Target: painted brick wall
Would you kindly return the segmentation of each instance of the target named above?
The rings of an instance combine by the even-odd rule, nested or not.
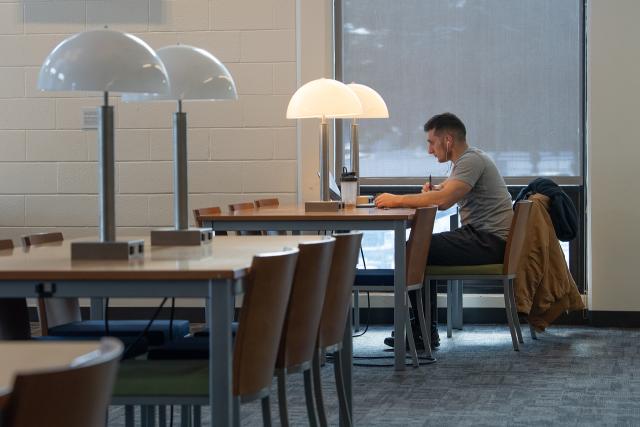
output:
[[[225,63],[234,77],[239,93],[238,102],[185,102],[189,125],[190,208],[218,205],[275,196],[285,203],[296,201],[296,122],[284,119],[288,100],[296,88],[295,25],[295,0],[82,0],[14,1],[0,0],[0,238],[17,238],[22,234],[58,229],[68,237],[96,235],[98,222],[97,136],[95,131],[80,130],[82,108],[100,105],[98,94],[38,92],[36,84],[39,68],[50,49],[72,33],[105,27],[135,33],[155,49],[173,43],[191,44],[208,50]],[[172,172],[171,115],[175,108],[174,103],[123,104],[116,95],[111,99],[116,111],[116,157],[117,221],[119,234],[146,233],[150,227],[171,225],[172,221]]]

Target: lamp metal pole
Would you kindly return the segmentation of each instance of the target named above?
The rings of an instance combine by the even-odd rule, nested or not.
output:
[[[104,104],[100,107],[98,118],[100,131],[99,136],[100,189],[99,187],[100,213],[100,238],[102,242],[112,242],[116,240],[115,212],[115,165],[114,142],[114,112],[113,107],[108,104],[108,92],[104,91]]]
[[[175,229],[182,230],[188,229],[188,170],[187,137],[187,122],[186,113],[182,111],[182,101],[178,99],[178,111],[174,113],[173,122],[174,158],[174,223]]]

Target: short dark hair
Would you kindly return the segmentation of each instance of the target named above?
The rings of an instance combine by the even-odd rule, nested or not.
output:
[[[449,131],[455,134],[454,137],[460,140],[466,140],[466,129],[464,124],[454,113],[444,112],[446,113],[439,114],[432,117],[424,124],[424,131],[427,132],[433,129],[434,131],[438,133],[443,130]]]

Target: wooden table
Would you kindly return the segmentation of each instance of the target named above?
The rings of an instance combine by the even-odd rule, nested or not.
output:
[[[304,206],[282,206],[277,207],[243,210],[213,215],[207,215],[202,217],[205,226],[218,230],[238,231],[259,230],[313,231],[322,230],[394,230],[394,256],[395,266],[404,266],[406,262],[406,230],[410,225],[413,218],[414,209],[345,208],[335,212],[305,212]],[[396,342],[404,342],[405,332],[405,324],[404,319],[407,302],[406,297],[406,273],[404,268],[394,268],[394,326]],[[405,345],[394,346],[395,364],[395,370],[400,371],[405,369]],[[345,367],[351,368],[351,360],[345,357]],[[352,379],[347,378],[345,383],[350,384]]]
[[[0,343],[0,397],[7,394],[11,391],[16,374],[41,371],[68,367],[77,358],[100,349],[100,341],[74,342],[47,342],[25,341],[5,341]]]
[[[211,308],[207,313],[207,320],[211,329],[210,337],[209,380],[210,387],[209,402],[213,415],[212,426],[233,426],[232,387],[232,349],[231,326],[234,308],[234,296],[242,292],[243,282],[255,253],[280,251],[285,247],[296,247],[299,242],[319,239],[317,236],[252,236],[234,237],[216,236],[211,244],[192,247],[162,247],[146,245],[144,259],[135,261],[71,261],[70,241],[36,246],[22,250],[16,249],[11,257],[0,257],[0,298],[37,297],[45,296],[66,297],[84,297],[151,298],[164,297],[209,298]]]

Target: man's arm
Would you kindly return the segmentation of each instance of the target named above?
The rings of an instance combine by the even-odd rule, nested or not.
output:
[[[375,198],[376,207],[390,207],[388,208],[400,207],[415,208],[433,205],[437,205],[440,210],[446,210],[463,198],[472,188],[470,185],[462,181],[454,179],[448,179],[443,184],[440,190],[429,191],[417,194],[401,195],[396,195],[388,193],[384,193]]]

